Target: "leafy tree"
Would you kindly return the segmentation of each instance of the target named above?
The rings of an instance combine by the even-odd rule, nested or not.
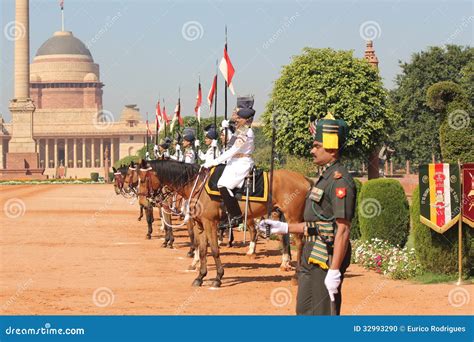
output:
[[[386,139],[386,128],[396,123],[397,117],[390,108],[388,97],[377,71],[364,59],[355,58],[352,51],[338,51],[328,48],[324,49],[304,48],[303,53],[294,57],[290,64],[284,66],[279,77],[275,82],[271,97],[262,116],[264,124],[264,131],[267,136],[271,135],[272,124],[276,125],[276,145],[279,151],[296,156],[309,156],[312,139],[308,131],[309,117],[322,118],[330,110],[336,118],[344,119],[348,124],[350,128],[349,136],[346,142],[346,149],[344,153],[353,158],[367,156]],[[272,123],[272,114],[276,116]]]
[[[409,63],[399,63],[403,72],[396,77],[397,88],[391,91],[391,97],[395,110],[403,119],[393,132],[391,141],[396,150],[396,158],[403,161],[408,159],[416,164],[430,162],[433,153],[439,161],[441,154],[438,131],[443,119],[442,114],[439,110],[430,108],[426,102],[427,91],[430,86],[438,82],[445,81],[459,82],[462,78],[464,83],[470,85],[472,95],[472,84],[467,81],[472,78],[472,61],[474,57],[474,49],[470,47],[464,47],[453,45],[448,45],[444,47],[431,47],[426,51],[413,54]],[[465,67],[470,63],[471,67]]]

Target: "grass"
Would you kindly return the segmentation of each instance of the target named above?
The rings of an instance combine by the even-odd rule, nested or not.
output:
[[[426,272],[422,274],[410,279],[411,280],[419,283],[426,284],[451,283],[453,283],[457,281],[458,277],[457,275],[453,275],[439,274],[430,272]],[[472,283],[472,280],[468,280],[468,282]],[[466,280],[465,278],[462,279]]]

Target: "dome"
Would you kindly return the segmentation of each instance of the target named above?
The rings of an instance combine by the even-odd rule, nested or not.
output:
[[[122,111],[120,118],[120,121],[139,121],[141,120],[141,116],[139,112],[139,108],[137,108],[135,104],[131,104],[129,105],[125,105],[125,107]]]
[[[76,55],[80,55],[87,56],[92,59],[92,56],[89,50],[83,42],[77,38],[73,36],[72,32],[66,31],[61,31],[53,33],[55,34],[40,46],[35,56],[55,55],[59,54]]]
[[[97,76],[93,73],[88,73],[84,78],[84,82],[97,82],[98,80]]]

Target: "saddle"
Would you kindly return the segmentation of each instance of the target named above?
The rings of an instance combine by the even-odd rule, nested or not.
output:
[[[268,198],[269,184],[268,172],[258,169],[254,167],[251,171],[248,177],[249,182],[249,201],[258,202],[267,202]],[[225,165],[221,164],[211,169],[209,177],[205,185],[205,189],[208,194],[213,197],[220,198],[221,196],[217,186],[218,181],[224,171]],[[247,190],[246,187],[247,179],[241,188],[231,189],[237,199],[242,201],[246,201],[246,194]]]

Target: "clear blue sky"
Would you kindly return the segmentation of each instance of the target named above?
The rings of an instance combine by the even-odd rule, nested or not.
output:
[[[66,28],[90,47],[95,62],[100,64],[102,81],[104,85],[104,109],[112,111],[117,119],[124,104],[138,104],[143,115],[148,111],[152,117],[158,94],[166,99],[168,113],[175,106],[180,85],[183,115],[193,115],[199,73],[203,87],[203,94],[206,98],[215,68],[215,62],[222,57],[225,23],[228,27],[229,53],[236,70],[234,81],[237,94],[255,94],[257,113],[261,113],[271,91],[274,80],[278,78],[281,66],[290,62],[292,56],[300,53],[305,46],[353,50],[356,56],[362,57],[366,44],[361,35],[361,28],[366,36],[376,35],[374,44],[380,63],[380,71],[387,88],[393,88],[395,75],[400,72],[399,61],[409,61],[411,54],[435,45],[443,45],[448,41],[455,44],[472,45],[474,18],[472,1],[361,1],[227,1],[217,0],[195,1],[105,1],[65,0]],[[7,39],[6,27],[14,18],[14,0],[1,0],[1,65],[0,112],[6,120],[11,121],[8,105],[13,93],[13,42]],[[30,0],[30,38],[32,59],[41,44],[60,28],[60,12],[57,0]],[[229,113],[235,104],[235,98],[229,93]],[[221,77],[219,104],[223,104],[223,82]],[[186,34],[186,23],[192,26]]]

